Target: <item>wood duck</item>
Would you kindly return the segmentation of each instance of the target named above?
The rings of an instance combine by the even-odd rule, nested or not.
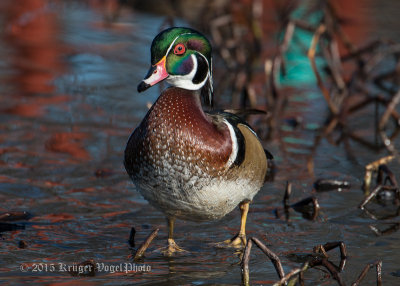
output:
[[[175,27],[164,30],[155,37],[151,46],[151,67],[145,78],[138,86],[139,93],[164,80],[172,86],[162,92],[143,120],[130,137],[126,147],[124,163],[128,174],[144,198],[152,205],[163,212],[166,216],[168,224],[168,244],[163,253],[170,256],[177,251],[185,251],[175,243],[173,236],[175,218],[194,221],[218,220],[230,212],[238,205],[241,212],[241,222],[238,234],[222,243],[231,246],[240,247],[246,243],[245,226],[250,203],[264,183],[267,170],[267,152],[263,148],[254,130],[244,121],[234,114],[222,111],[208,112],[203,111],[201,101],[202,94],[208,103],[212,103],[212,63],[210,42],[201,33],[189,28]]]

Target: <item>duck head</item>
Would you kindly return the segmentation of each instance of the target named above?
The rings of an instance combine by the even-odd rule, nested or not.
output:
[[[211,105],[212,98],[212,68],[211,47],[210,43],[204,35],[190,28],[173,27],[165,30],[158,34],[154,39],[151,46],[151,66],[143,81],[138,86],[138,91],[141,92],[158,83],[165,80],[171,85],[177,87],[190,90],[196,90],[205,89],[208,96],[208,100]]]

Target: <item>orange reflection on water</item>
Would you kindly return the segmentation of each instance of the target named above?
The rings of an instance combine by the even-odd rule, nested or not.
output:
[[[73,215],[68,213],[51,213],[49,214],[48,214],[36,217],[33,218],[32,221],[39,221],[41,222],[46,221],[51,223],[55,223],[69,221],[74,220],[77,218]],[[39,229],[44,228],[42,229],[47,229],[50,227],[47,225],[42,226],[40,225],[34,225],[33,228]]]
[[[46,142],[46,149],[50,151],[70,154],[74,157],[80,159],[89,159],[89,154],[82,145],[82,140],[87,137],[87,133],[70,132],[68,133],[54,133],[52,137]]]
[[[42,0],[20,0],[17,5],[14,1],[8,1],[2,8],[5,15],[5,41],[10,48],[11,52],[10,56],[11,68],[14,72],[10,79],[18,89],[18,93],[22,95],[28,95],[42,93],[50,93],[54,91],[54,87],[51,83],[55,76],[61,74],[64,70],[64,66],[61,60],[62,45],[58,36],[60,33],[60,24],[57,19],[56,14],[50,7],[50,1]]]

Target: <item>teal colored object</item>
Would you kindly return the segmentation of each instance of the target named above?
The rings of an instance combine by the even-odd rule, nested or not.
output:
[[[286,73],[285,75],[280,74],[280,84],[289,86],[298,85],[312,85],[316,84],[316,78],[311,66],[310,60],[307,55],[307,51],[310,46],[313,35],[311,32],[296,27],[288,49],[284,56],[285,61]],[[320,10],[310,14],[306,17],[307,10],[310,4],[302,5],[292,13],[292,19],[298,19],[305,20],[309,23],[317,27],[323,14]],[[325,62],[322,58],[316,58],[317,67],[320,71]],[[282,32],[281,39],[283,40],[284,35]],[[318,52],[318,45],[317,50]]]

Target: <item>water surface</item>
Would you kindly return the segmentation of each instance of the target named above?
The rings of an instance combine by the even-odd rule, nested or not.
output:
[[[0,212],[27,210],[33,217],[15,222],[21,228],[1,233],[0,264],[0,281],[2,285],[26,282],[37,285],[66,282],[92,285],[151,284],[240,284],[241,278],[237,258],[230,249],[216,249],[211,243],[225,240],[234,234],[239,224],[239,211],[235,211],[220,221],[200,224],[178,220],[176,227],[176,241],[191,254],[165,259],[155,250],[164,246],[167,231],[163,215],[152,207],[136,192],[123,167],[123,151],[128,138],[159,93],[159,88],[151,88],[143,94],[138,95],[135,88],[147,71],[151,41],[165,20],[163,16],[143,13],[126,7],[121,9],[114,24],[106,22],[113,10],[96,1],[22,1],[25,5],[16,5],[10,0],[1,4],[0,61]],[[312,251],[313,246],[331,241],[342,241],[346,243],[349,256],[343,275],[344,281],[353,282],[366,264],[383,259],[383,285],[399,285],[400,259],[399,231],[377,237],[370,229],[371,225],[382,229],[399,222],[398,216],[384,220],[374,220],[357,208],[364,196],[361,188],[366,164],[386,155],[385,149],[375,152],[355,141],[335,146],[325,139],[312,151],[318,127],[324,124],[327,108],[318,89],[312,84],[285,91],[292,94],[280,128],[280,140],[265,141],[264,145],[274,154],[277,167],[275,179],[262,188],[251,207],[248,222],[248,235],[258,237],[280,256],[286,272],[300,265],[295,259]],[[132,262],[134,251],[127,243],[131,227],[136,228],[136,246],[155,228],[160,228],[160,233],[151,245],[142,263],[151,266],[151,271],[142,273],[98,272],[94,277],[75,277],[64,271],[21,271],[20,265],[71,265],[91,259],[109,265]],[[292,182],[294,191],[291,203],[314,194],[321,205],[321,212],[314,222],[291,210],[290,222],[275,216],[274,210],[280,206],[287,180]],[[253,246],[250,265],[251,284],[270,284],[277,280],[275,270],[263,254]],[[316,193],[311,185],[318,178],[331,178],[349,181],[352,186],[349,190]],[[371,108],[358,115],[352,123],[362,136],[373,141]],[[309,285],[337,285],[323,271],[311,270],[305,276]],[[378,12],[376,27],[368,28],[395,37],[395,30],[387,27]],[[373,202],[370,208],[379,214],[396,211],[397,206],[383,207]],[[301,116],[303,124],[295,128],[284,120]],[[363,285],[375,285],[374,271],[370,271]],[[308,173],[306,164],[311,155],[315,174]],[[389,165],[395,175],[399,174],[399,163],[395,162]],[[367,12],[376,8],[366,0]],[[253,122],[259,132],[262,127],[255,118]],[[331,260],[338,261],[340,256],[334,252]],[[393,22],[399,26],[395,16],[390,16]],[[27,247],[18,247],[23,240]],[[382,13],[389,9],[383,4]],[[396,1],[382,1],[391,5]]]

